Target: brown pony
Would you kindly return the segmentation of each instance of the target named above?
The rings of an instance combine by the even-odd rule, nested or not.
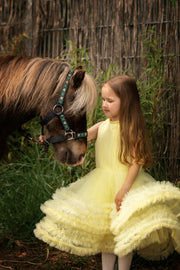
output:
[[[5,151],[6,142],[8,135],[18,128],[24,123],[36,116],[39,116],[43,119],[42,124],[45,129],[44,137],[48,140],[53,143],[56,159],[61,163],[72,165],[80,164],[85,154],[87,145],[86,120],[86,112],[92,112],[96,103],[97,92],[94,80],[80,67],[75,68],[73,72],[70,71],[70,64],[50,59],[26,57],[8,56],[1,56],[0,59],[0,157],[1,159]],[[64,83],[67,90],[65,94],[63,105],[57,105]],[[71,131],[66,135],[65,127],[60,118],[63,113],[63,118],[68,124],[68,129]],[[69,82],[66,84],[67,76],[70,72]],[[47,120],[46,117],[53,114],[52,118]],[[64,140],[56,140],[64,136]],[[55,139],[51,141],[51,138]]]

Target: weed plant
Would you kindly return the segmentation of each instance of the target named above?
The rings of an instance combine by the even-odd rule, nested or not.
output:
[[[8,157],[8,162],[0,162],[0,232],[1,238],[18,239],[27,239],[33,237],[33,230],[36,223],[43,217],[39,207],[43,202],[50,198],[56,189],[62,186],[66,186],[89,172],[95,167],[94,142],[89,142],[85,162],[81,165],[76,167],[72,167],[61,165],[54,159],[53,151],[50,146],[49,154],[45,155],[42,146],[29,142],[16,131],[9,139],[8,143],[10,150]],[[161,49],[158,49],[156,43],[148,39],[144,41],[146,46],[150,46],[151,50],[146,52],[147,64],[145,71],[137,82],[140,91],[142,107],[146,117],[148,130],[152,140],[154,135],[166,128],[166,124],[164,120],[164,116],[167,112],[163,110],[161,99],[166,95],[169,100],[170,96],[170,87],[166,82],[163,73],[164,70],[162,53]],[[88,58],[88,52],[84,49],[80,50],[74,47],[70,41],[71,49],[68,54],[62,55],[60,60],[69,61],[72,66],[83,65],[87,72],[95,77],[97,83],[98,93],[98,99],[96,108],[92,116],[88,118],[88,127],[97,122],[105,119],[101,106],[100,88],[102,84],[110,78],[123,73],[118,69],[116,64],[109,66],[107,73],[101,71],[97,71],[92,65]],[[23,125],[24,127],[33,137],[38,138],[40,131],[40,126],[37,118]],[[158,171],[154,168],[153,174],[157,179]],[[164,176],[163,180],[168,179],[163,169]],[[132,75],[129,70],[124,72]]]
[[[165,63],[163,46],[163,42],[158,38],[153,26],[148,32],[142,35],[143,43],[145,52],[142,56],[146,62],[146,65],[143,69],[140,77],[137,81],[137,85],[140,92],[141,104],[145,119],[146,119],[147,130],[152,143],[153,149],[153,155],[155,162],[151,169],[151,173],[156,179],[163,180],[167,180],[167,174],[166,174],[168,166],[167,158],[168,148],[166,140],[166,133],[169,128],[168,121],[168,114],[170,107],[171,101],[173,97],[172,91],[175,86],[169,83],[166,76],[167,70],[168,70],[172,60],[175,55],[169,54],[169,59],[167,63]],[[163,152],[164,158],[159,161],[159,158]]]

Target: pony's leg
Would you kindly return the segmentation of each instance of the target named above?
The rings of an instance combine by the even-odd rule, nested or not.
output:
[[[129,270],[131,265],[133,254],[134,253],[131,253],[127,254],[128,255],[122,257],[118,257],[118,270]]]
[[[108,253],[102,253],[102,270],[113,270],[114,268],[115,261],[116,259],[116,255]]]

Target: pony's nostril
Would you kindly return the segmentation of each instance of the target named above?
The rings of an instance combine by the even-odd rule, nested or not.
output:
[[[67,162],[69,155],[67,149],[64,153],[64,156]]]
[[[68,162],[69,155],[68,150],[64,149],[59,153],[61,160],[61,162],[65,164],[65,163],[69,163]]]
[[[85,158],[85,154],[81,154],[79,157],[79,162],[82,163],[83,162]]]
[[[81,154],[79,158],[80,159],[84,158],[85,156],[85,154]]]

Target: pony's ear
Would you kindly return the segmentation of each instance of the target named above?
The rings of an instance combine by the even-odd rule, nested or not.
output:
[[[83,67],[80,65],[78,66],[77,67],[76,65],[75,70],[80,70],[81,68],[81,71]]]
[[[72,79],[73,79],[73,88],[75,89],[79,88],[84,78],[85,74],[85,70],[78,70],[74,75]]]

